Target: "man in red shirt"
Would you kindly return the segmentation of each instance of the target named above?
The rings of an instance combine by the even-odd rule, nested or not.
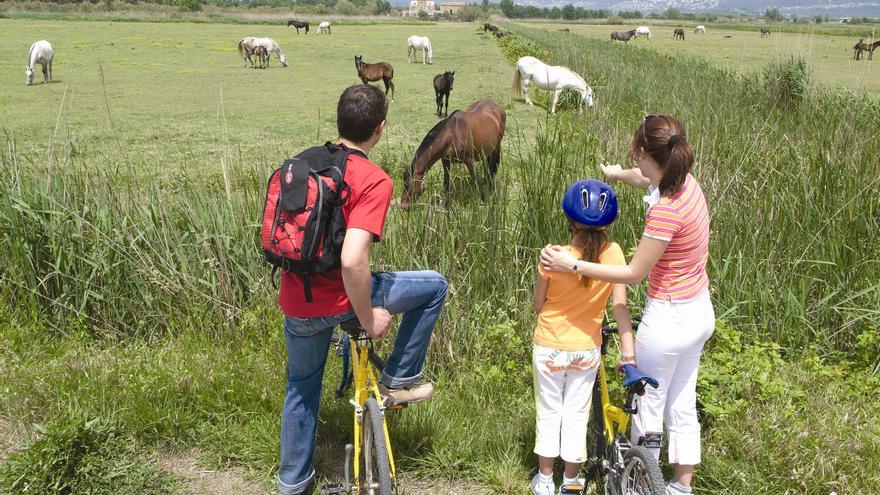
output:
[[[427,399],[433,392],[432,383],[421,380],[421,372],[433,329],[441,311],[447,290],[446,280],[436,271],[390,272],[371,273],[369,257],[371,244],[380,240],[393,189],[393,182],[383,170],[367,159],[368,152],[380,139],[385,127],[387,104],[384,94],[375,86],[360,84],[346,89],[339,99],[337,109],[338,143],[352,150],[346,165],[345,182],[350,186],[350,194],[343,208],[346,230],[341,255],[341,267],[311,278],[312,303],[306,301],[302,280],[292,273],[282,274],[279,302],[285,317],[284,330],[288,357],[286,394],[282,417],[279,491],[283,494],[300,494],[310,488],[314,480],[314,455],[317,419],[323,375],[333,330],[341,322],[356,318],[374,340],[387,336],[391,326],[391,314],[403,313],[393,350],[386,363],[379,385],[380,391],[392,403],[412,403]]]

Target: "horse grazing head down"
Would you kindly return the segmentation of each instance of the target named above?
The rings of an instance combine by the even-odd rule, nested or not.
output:
[[[26,83],[27,85],[31,85],[33,84],[34,72],[32,68],[28,66],[26,66]]]

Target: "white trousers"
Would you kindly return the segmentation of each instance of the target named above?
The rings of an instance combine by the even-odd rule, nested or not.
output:
[[[600,353],[598,349],[579,351],[569,351],[554,349],[534,344],[533,353],[534,384],[536,400],[536,443],[534,451],[539,456],[551,458],[561,457],[564,461],[578,463],[586,461],[586,436],[593,388],[600,361]]]
[[[694,465],[701,462],[700,427],[696,410],[696,389],[698,370],[701,354],[705,343],[714,331],[715,318],[708,291],[694,300],[680,303],[648,298],[636,338],[636,355],[639,369],[659,380],[659,388],[646,387],[646,394],[637,400],[638,414],[632,417],[631,440],[635,446],[640,438],[650,433],[657,435],[662,434],[664,419],[668,435],[668,461],[673,464]],[[658,447],[650,449],[659,460],[660,451]]]

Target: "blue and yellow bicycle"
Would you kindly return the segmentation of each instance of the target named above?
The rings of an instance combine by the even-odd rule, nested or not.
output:
[[[597,488],[596,492],[608,495],[665,495],[665,485],[658,463],[647,449],[640,445],[632,445],[626,433],[630,415],[639,413],[635,397],[644,394],[646,386],[659,387],[657,380],[631,365],[623,365],[624,380],[623,384],[626,394],[625,405],[621,408],[611,403],[610,395],[604,363],[609,336],[618,333],[615,325],[604,325],[601,330],[602,336],[601,353],[603,357],[594,387],[588,431],[588,460],[584,465],[586,482],[583,487],[579,485],[568,485],[561,487],[560,493],[582,495],[588,493],[588,488],[594,481]]]

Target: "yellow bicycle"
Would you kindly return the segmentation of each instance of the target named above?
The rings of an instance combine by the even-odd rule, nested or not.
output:
[[[586,476],[584,485],[564,485],[559,493],[584,495],[590,482],[595,481],[597,485],[597,493],[608,495],[665,495],[665,484],[658,464],[648,449],[640,445],[632,446],[626,434],[630,415],[639,413],[634,396],[644,394],[645,386],[659,387],[657,380],[631,365],[623,365],[624,382],[627,398],[622,408],[611,403],[604,362],[609,336],[618,332],[615,326],[605,325],[602,329],[602,340],[601,353],[603,357],[594,387],[588,431],[589,439],[589,459],[585,464]]]
[[[336,398],[342,398],[349,387],[353,387],[353,397],[350,401],[354,408],[354,444],[346,444],[344,483],[323,487],[324,494],[346,494],[391,495],[396,492],[398,483],[388,430],[384,413],[390,409],[401,409],[402,405],[388,407],[378,388],[377,370],[381,371],[386,363],[374,352],[372,341],[356,318],[340,324],[343,332],[341,337],[333,337],[337,352],[343,359],[342,381],[336,392]],[[350,471],[353,463],[353,477]]]

